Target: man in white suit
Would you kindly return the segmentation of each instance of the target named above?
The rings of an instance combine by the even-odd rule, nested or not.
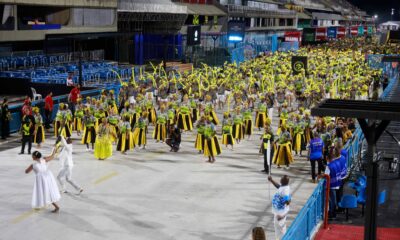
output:
[[[57,177],[58,180],[61,186],[61,192],[65,193],[67,192],[65,184],[65,180],[70,184],[77,190],[79,195],[83,190],[83,189],[75,183],[72,179],[72,174],[73,162],[72,155],[73,149],[71,137],[66,140],[63,136],[60,136],[60,141],[63,146],[63,148],[59,156],[60,163],[61,167],[61,169]]]

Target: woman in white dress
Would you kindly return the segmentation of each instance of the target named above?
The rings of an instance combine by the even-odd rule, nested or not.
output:
[[[59,190],[55,179],[52,173],[48,168],[47,163],[54,158],[55,152],[54,149],[50,156],[42,158],[42,154],[37,151],[33,152],[32,156],[34,163],[29,166],[25,171],[26,174],[30,173],[33,170],[35,173],[35,179],[32,198],[32,208],[41,208],[47,205],[51,204],[56,208],[51,212],[55,213],[58,212],[60,208],[56,203],[61,198]]]

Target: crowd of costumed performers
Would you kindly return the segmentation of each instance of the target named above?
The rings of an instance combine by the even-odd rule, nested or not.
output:
[[[102,160],[109,158],[113,154],[113,150],[125,154],[136,149],[145,149],[148,141],[168,144],[173,152],[178,152],[182,132],[193,132],[193,150],[203,154],[207,161],[213,163],[222,152],[221,145],[231,150],[236,145],[251,138],[255,131],[261,136],[260,153],[264,155],[266,173],[271,164],[288,168],[294,161],[294,155],[304,156],[314,132],[322,135],[325,140],[339,135],[344,142],[354,128],[354,122],[350,119],[338,119],[316,118],[310,116],[310,108],[325,98],[348,99],[373,99],[380,90],[379,85],[382,78],[382,70],[371,68],[365,60],[364,45],[368,51],[380,52],[386,48],[372,48],[370,44],[360,45],[346,39],[343,43],[330,43],[326,45],[302,48],[295,52],[278,52],[265,54],[239,64],[227,63],[220,67],[212,67],[205,64],[186,72],[167,71],[160,65],[153,65],[150,71],[141,70],[137,77],[134,73],[129,81],[122,81],[118,96],[112,91],[104,90],[98,99],[94,98],[79,99],[73,114],[66,104],[60,104],[55,121],[54,135],[69,137],[73,131],[77,132],[88,151],[93,151],[96,158]],[[297,74],[292,73],[291,60],[292,56],[307,56],[308,68]],[[42,136],[43,128],[38,127],[34,132],[38,143],[44,140]],[[278,123],[278,129],[271,130],[273,115]],[[349,46],[360,46],[343,48]]]

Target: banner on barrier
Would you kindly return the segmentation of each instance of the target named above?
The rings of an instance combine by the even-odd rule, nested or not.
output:
[[[359,26],[358,29],[358,36],[363,36],[364,34],[364,27],[363,26]]]
[[[340,39],[345,37],[346,35],[346,27],[337,27],[337,38]]]
[[[303,31],[302,42],[304,43],[311,42],[315,42],[316,36],[315,37],[316,33],[316,29],[314,28],[304,28]]]
[[[284,35],[285,42],[301,42],[301,37],[302,33],[299,31],[287,31],[289,32],[285,32]]]
[[[357,36],[358,34],[358,28],[359,27],[355,26],[350,28],[350,32],[351,36]]]
[[[316,41],[326,41],[327,39],[327,28],[316,28]]]
[[[327,31],[327,35],[328,39],[336,39],[337,37],[337,27],[328,27]]]

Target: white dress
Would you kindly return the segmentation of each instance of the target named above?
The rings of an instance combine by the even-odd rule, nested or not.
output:
[[[61,197],[56,181],[52,173],[48,168],[46,161],[44,159],[40,159],[40,162],[33,163],[33,170],[35,173],[35,179],[32,198],[32,208],[40,208],[55,202],[59,201]]]

